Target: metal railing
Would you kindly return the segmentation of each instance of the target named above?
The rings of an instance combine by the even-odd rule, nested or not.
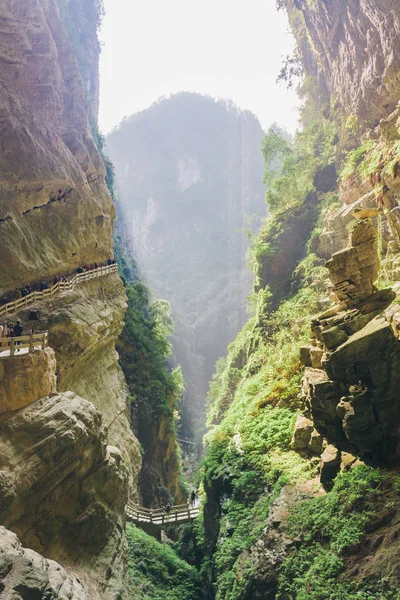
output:
[[[28,349],[28,353],[34,352],[32,351],[38,348],[44,350],[48,345],[48,332],[44,332],[40,333],[32,333],[29,335],[24,336],[0,338],[0,358],[6,358],[10,355],[12,357],[21,350]]]
[[[114,272],[118,272],[118,264],[112,264],[88,271],[77,273],[68,281],[64,282],[58,282],[51,287],[42,291],[34,291],[29,294],[14,301],[12,301],[0,307],[0,316],[8,316],[17,312],[20,310],[31,306],[39,301],[43,301],[61,293],[61,292],[73,290],[77,286],[84,282],[101,277]]]
[[[167,514],[164,508],[150,509],[139,506],[131,502],[127,502],[126,511],[127,519],[136,523],[149,523],[159,525],[190,522],[199,515],[199,507],[187,504],[172,506]]]

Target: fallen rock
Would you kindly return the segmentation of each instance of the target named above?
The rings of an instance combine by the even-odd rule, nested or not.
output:
[[[332,489],[334,480],[340,469],[340,451],[334,445],[328,445],[321,456],[320,479],[321,483],[326,491],[330,491]]]
[[[315,429],[313,429],[308,447],[308,450],[312,453],[318,455],[320,455],[322,451],[323,443],[323,436]]]
[[[101,596],[93,591],[89,594],[76,576],[67,573],[65,569],[54,561],[46,559],[35,551],[23,547],[15,534],[0,526],[0,596],[3,598],[31,600],[100,600]]]
[[[101,414],[92,404],[70,392],[46,397],[23,409],[3,416],[0,425],[0,523],[17,534],[22,544],[67,567],[75,568],[78,564],[82,573],[96,583],[96,587],[104,592],[104,597],[117,598],[125,571],[126,543],[124,534],[125,510],[128,494],[128,476],[119,450],[107,445],[107,433],[103,427]]]
[[[313,422],[300,414],[297,418],[293,435],[291,443],[291,448],[296,451],[301,451],[307,449],[309,445],[311,439],[311,435],[313,430]]]

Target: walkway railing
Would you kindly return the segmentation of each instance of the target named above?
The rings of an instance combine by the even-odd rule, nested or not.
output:
[[[172,506],[167,514],[164,508],[150,509],[139,506],[131,502],[128,502],[126,509],[127,520],[137,523],[149,523],[157,525],[180,523],[186,523],[191,521],[199,515],[199,507],[187,504]]]
[[[75,274],[69,281],[63,282],[58,282],[51,287],[42,291],[34,291],[27,295],[14,301],[8,303],[0,307],[0,317],[4,315],[7,316],[17,312],[40,301],[43,301],[51,298],[61,293],[61,292],[73,290],[76,286],[84,282],[116,272],[118,272],[118,264],[114,264]]]
[[[31,333],[30,335],[6,338],[0,338],[0,358],[5,358],[9,356],[13,357],[17,353],[26,349],[28,349],[28,353],[34,352],[32,351],[38,348],[44,350],[48,345],[48,332],[44,332],[42,333]],[[22,353],[26,355],[26,352]]]

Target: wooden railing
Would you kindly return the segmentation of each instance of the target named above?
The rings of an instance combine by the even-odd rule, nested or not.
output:
[[[73,290],[76,286],[84,282],[113,273],[118,271],[118,264],[112,264],[88,271],[77,273],[68,281],[64,282],[61,281],[42,291],[34,291],[29,294],[14,301],[8,303],[0,307],[0,317],[4,315],[8,316],[36,303],[53,297],[61,293],[61,292]]]
[[[28,353],[32,353],[35,348],[44,349],[48,346],[48,332],[44,332],[42,333],[31,333],[30,335],[6,338],[0,338],[0,358],[6,358],[10,355],[12,357],[21,350],[28,349]]]
[[[191,521],[199,515],[199,507],[187,504],[172,506],[167,514],[164,508],[150,509],[139,506],[131,502],[127,502],[126,511],[127,519],[136,523],[149,523],[157,525],[180,523],[186,523]]]

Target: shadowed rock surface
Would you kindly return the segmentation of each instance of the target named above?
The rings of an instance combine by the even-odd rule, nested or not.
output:
[[[23,547],[15,534],[0,526],[0,594],[5,598],[11,598],[25,600],[86,600],[100,598],[100,596],[87,593],[77,577],[69,573],[54,561],[46,559],[36,552]]]
[[[28,407],[4,416],[0,425],[0,507],[0,522],[17,534],[23,544],[59,562],[64,566],[76,566],[97,582],[99,591],[117,593],[124,574],[125,540],[122,534],[125,521],[124,509],[128,494],[128,474],[123,465],[121,453],[117,448],[107,445],[107,434],[102,424],[101,413],[90,403],[70,392],[41,399]]]

